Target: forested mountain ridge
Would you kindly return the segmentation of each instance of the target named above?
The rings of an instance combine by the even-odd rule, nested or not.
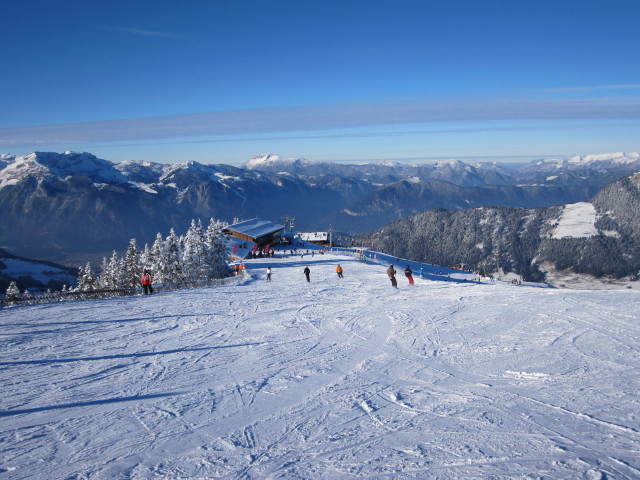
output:
[[[599,190],[595,186],[528,186],[488,185],[464,187],[438,180],[413,178],[408,180],[401,180],[379,188],[343,210],[327,217],[327,222],[333,225],[336,229],[344,231],[364,231],[385,223],[416,214],[422,211],[434,209],[459,210],[482,206],[531,207],[547,206],[579,201],[590,198]]]
[[[618,278],[637,275],[640,269],[640,174],[635,174],[608,185],[588,202],[533,209],[497,207],[481,207],[461,211],[431,210],[403,219],[370,233],[356,237],[356,242],[396,256],[439,265],[453,265],[464,264],[485,273],[493,273],[501,269],[507,272],[516,272],[526,280],[544,281],[547,268]]]

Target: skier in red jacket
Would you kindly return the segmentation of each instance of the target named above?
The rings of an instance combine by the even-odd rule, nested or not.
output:
[[[145,296],[147,294],[151,294],[153,293],[152,282],[152,277],[149,271],[150,270],[144,270],[143,274],[141,276],[141,282],[144,289]]]

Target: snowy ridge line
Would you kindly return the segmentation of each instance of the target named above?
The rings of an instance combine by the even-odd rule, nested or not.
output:
[[[34,294],[30,293],[8,296],[6,295],[0,296],[0,308],[6,307],[17,306],[31,305],[56,302],[80,300],[91,300],[118,297],[137,296],[143,294],[143,287],[84,291],[59,291]],[[239,275],[220,279],[214,279],[199,281],[183,282],[171,284],[160,284],[152,286],[155,292],[164,292],[192,288],[233,285],[240,283],[245,279],[245,271],[240,271]]]

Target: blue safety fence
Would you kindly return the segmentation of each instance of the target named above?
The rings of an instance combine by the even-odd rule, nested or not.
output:
[[[426,280],[460,282],[477,282],[480,278],[469,271],[439,266],[418,262],[396,257],[372,250],[359,248],[329,247],[322,247],[326,253],[330,253],[347,256],[351,256],[365,263],[375,264],[387,267],[393,264],[398,276],[404,275],[404,270],[408,265],[413,272],[414,278],[421,278]],[[308,247],[318,249],[317,245],[309,244]],[[306,244],[304,248],[308,248]]]

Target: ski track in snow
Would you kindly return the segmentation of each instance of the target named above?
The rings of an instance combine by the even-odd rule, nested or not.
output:
[[[640,478],[640,414],[639,403],[640,327],[637,320],[638,292],[572,291],[502,285],[417,281],[411,288],[400,277],[398,291],[391,288],[383,266],[364,265],[348,257],[328,255],[298,257],[247,262],[249,278],[241,284],[136,297],[30,306],[0,310],[0,382],[3,394],[0,404],[0,479],[88,479],[421,478],[550,478],[623,479]],[[338,262],[344,266],[345,278],[339,281],[334,272]],[[307,283],[302,273],[305,264],[311,267],[311,283]],[[273,267],[273,282],[265,282],[266,265]]]

